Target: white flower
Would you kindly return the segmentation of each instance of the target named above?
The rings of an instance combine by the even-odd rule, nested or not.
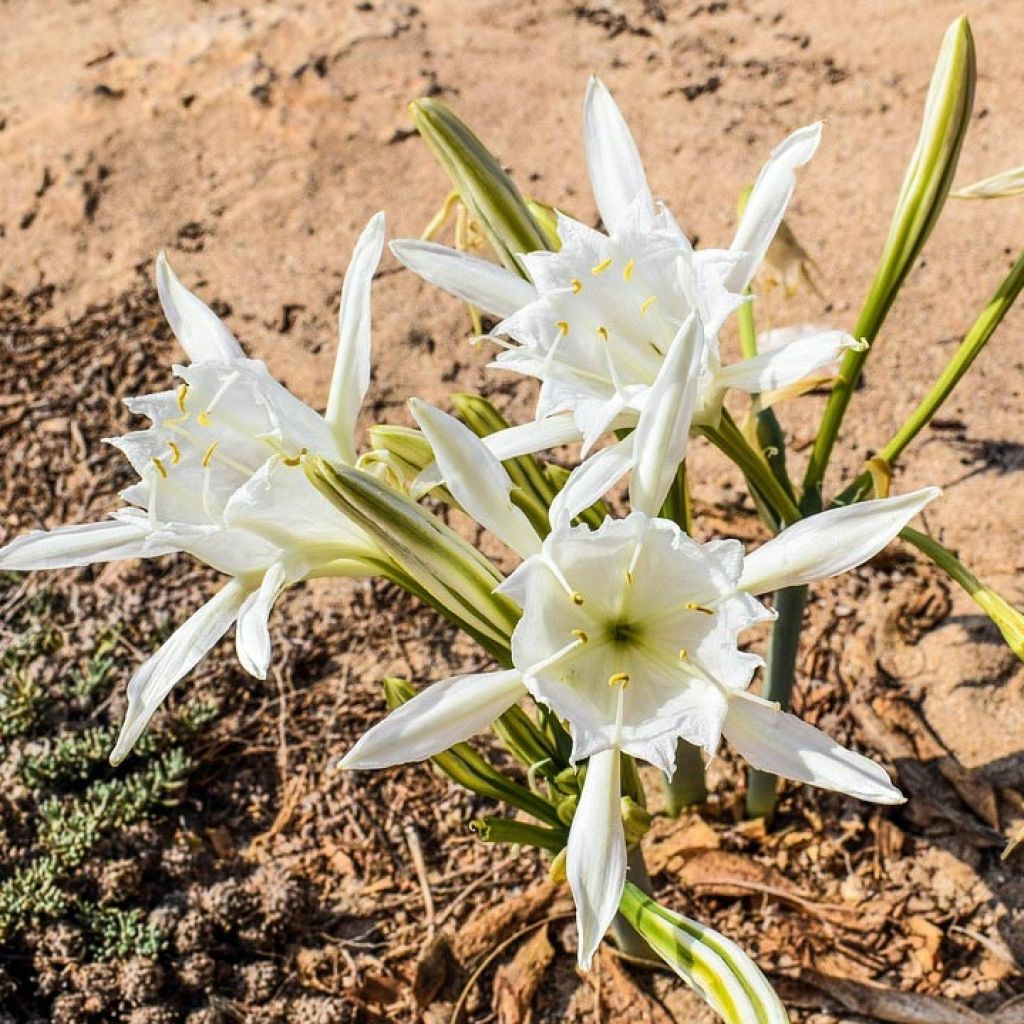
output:
[[[536,423],[491,436],[486,444],[502,458],[582,439],[585,453],[612,428],[633,426],[650,399],[651,391],[675,336],[693,312],[703,321],[704,339],[692,372],[700,379],[693,422],[716,426],[728,388],[754,393],[780,389],[815,372],[856,342],[842,331],[825,331],[740,362],[722,365],[717,336],[726,319],[745,301],[743,294],[778,229],[795,184],[795,170],[810,160],[820,141],[819,123],[798,130],[775,149],[757,179],[729,250],[695,251],[667,209],[653,200],[632,135],[606,87],[592,78],[585,102],[584,133],[589,176],[607,235],[559,214],[560,252],[537,251],[520,257],[530,282],[494,264],[435,244],[410,240],[395,241],[391,247],[401,261],[429,281],[503,319],[494,332],[517,342],[499,355],[493,365],[536,377],[542,382]],[[624,473],[631,465],[630,452],[621,449],[614,458]]]
[[[465,426],[420,402],[412,408],[436,455],[441,473],[459,504],[525,559],[499,589],[523,608],[512,638],[513,669],[451,678],[427,688],[364,735],[341,764],[350,768],[373,768],[426,758],[474,735],[527,693],[567,722],[573,739],[572,760],[589,759],[586,779],[569,837],[567,871],[577,905],[581,965],[587,965],[615,912],[625,879],[626,847],[620,811],[619,756],[622,751],[671,773],[677,740],[682,737],[714,754],[722,735],[756,768],[881,803],[897,803],[903,798],[879,766],[747,690],[760,659],[739,647],[745,629],[772,616],[755,595],[834,576],[872,558],[938,492],[935,488],[831,510],[796,523],[748,555],[736,540],[696,542],[669,521],[652,517],[666,495],[678,452],[670,447],[687,417],[685,399],[648,408],[636,432],[643,439],[632,488],[634,511],[623,520],[608,519],[597,530],[560,521],[542,542],[509,499],[510,479],[492,454]],[[686,330],[672,342],[680,366],[693,354],[695,332]]]
[[[340,316],[340,345],[325,418],[297,399],[270,375],[262,361],[250,360],[222,321],[178,280],[162,253],[156,262],[157,289],[168,322],[191,362],[173,369],[182,382],[175,390],[128,400],[129,409],[152,420],[150,428],[111,440],[128,458],[141,479],[121,494],[127,504],[108,521],[33,532],[0,548],[0,568],[18,570],[59,568],[184,551],[231,577],[224,587],[192,616],[137,670],[128,686],[129,708],[111,759],[116,764],[127,754],[170,689],[189,672],[237,620],[236,643],[240,663],[252,675],[265,679],[271,654],[267,620],[275,599],[288,585],[312,576],[371,574],[369,559],[381,557],[375,545],[310,484],[298,462],[306,450],[346,464],[355,460],[354,424],[369,381],[370,286],[383,244],[384,216],[377,213],[360,236],[343,287]]]

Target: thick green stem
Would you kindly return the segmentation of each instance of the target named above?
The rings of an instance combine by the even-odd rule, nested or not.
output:
[[[620,912],[613,920],[611,932],[616,945],[620,952],[631,959],[662,964],[659,956]],[[648,897],[653,895],[653,887],[643,857],[641,847],[637,845],[627,851],[627,880]]]
[[[791,701],[803,614],[808,592],[806,585],[779,590],[774,597],[778,617],[773,628],[766,670],[766,681],[762,696],[769,700],[778,702],[784,710],[788,710]],[[752,769],[749,774],[746,807],[748,817],[770,817],[774,811],[777,792],[777,776]]]
[[[706,802],[707,792],[704,763],[701,749],[685,740],[680,739],[677,744],[675,760],[675,770],[671,778],[665,785],[667,812],[672,817],[677,817],[685,807]]]

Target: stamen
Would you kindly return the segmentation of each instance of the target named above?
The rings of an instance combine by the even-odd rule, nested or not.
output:
[[[168,479],[168,472],[162,461],[159,457],[153,456],[152,461],[159,473],[164,479]]]
[[[300,465],[302,458],[306,453],[307,449],[303,448],[298,456],[292,457],[283,457],[282,462],[285,466],[296,467]]]
[[[628,282],[631,280],[635,267],[635,263],[634,259],[630,258],[624,268],[623,275],[624,279]]]
[[[178,464],[181,459],[181,452],[179,447],[174,441],[168,441],[167,444],[171,451],[171,460],[172,464]]]
[[[602,325],[597,328],[597,333],[606,343],[609,339],[609,334],[607,328]]]
[[[646,313],[655,302],[658,296],[654,295],[651,295],[642,302],[640,306],[640,315],[642,316],[646,314]]]
[[[570,327],[568,321],[561,320],[556,322],[556,326],[559,332],[562,337],[566,336],[569,332]]]
[[[215,451],[219,444],[219,441],[214,441],[207,449],[203,456],[201,463],[203,468],[208,468],[213,457]]]
[[[610,256],[600,262],[591,269],[591,272],[595,277],[605,272],[611,265],[613,260]]]
[[[609,679],[608,682],[609,687],[620,686],[624,688],[630,683],[630,675],[625,672],[614,673]]]
[[[687,650],[681,647],[678,653],[678,657],[680,661],[687,661],[689,657]]]
[[[574,651],[583,646],[584,641],[579,638],[575,639],[546,658],[536,663],[523,671],[523,675],[529,677],[534,677],[537,673],[553,667]]]
[[[207,427],[211,426],[211,420],[208,411],[205,410],[200,412],[196,418],[200,426]]]
[[[571,586],[558,566],[546,553],[542,552],[541,557],[544,563],[560,585],[573,602],[578,605],[583,603],[583,598]]]
[[[626,582],[628,586],[632,586],[634,582],[634,575],[630,568],[625,570],[625,576]]]
[[[183,383],[177,390],[177,404],[180,410],[183,414],[187,412],[186,408],[185,399],[189,389],[189,385],[187,383]]]
[[[583,285],[582,281],[577,278],[573,278],[570,282],[571,287],[574,294],[578,294],[582,289]]]
[[[714,610],[706,606],[693,602],[688,602],[685,606],[686,609],[692,611],[698,611],[711,616],[715,614]]]
[[[580,641],[585,644],[589,641],[589,636],[583,629],[572,629],[571,634]]]

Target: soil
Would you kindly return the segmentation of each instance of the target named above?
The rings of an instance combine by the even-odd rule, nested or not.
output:
[[[375,209],[387,208],[391,235],[417,235],[442,201],[447,183],[409,127],[407,101],[437,94],[474,125],[531,194],[595,220],[581,155],[580,108],[587,75],[597,70],[616,94],[639,140],[653,187],[702,246],[727,243],[737,194],[788,130],[823,117],[826,141],[801,178],[788,223],[820,269],[820,292],[770,293],[758,302],[759,327],[808,321],[850,328],[869,282],[916,129],[937,44],[960,5],[890,0],[689,3],[423,0],[419,3],[46,3],[24,0],[0,9],[0,321],[1,539],[34,527],[103,517],[130,473],[102,438],[130,427],[121,398],[166,387],[177,352],[150,285],[154,255],[165,247],[178,273],[220,311],[247,348],[303,399],[322,406],[332,362],[341,274],[358,230]],[[241,674],[227,641],[171,697],[171,712],[210,700],[218,717],[186,744],[196,766],[176,804],[121,832],[96,854],[96,863],[142,865],[122,896],[169,936],[158,956],[101,960],[86,954],[66,921],[26,929],[0,948],[0,1019],[42,1021],[447,1021],[466,986],[465,1021],[703,1020],[701,1005],[672,977],[629,969],[608,953],[587,979],[576,974],[569,906],[538,856],[476,841],[467,824],[487,809],[423,766],[347,777],[332,762],[383,709],[379,679],[393,673],[422,682],[481,662],[480,655],[427,612],[381,583],[328,583],[289,593],[274,615],[275,669],[264,684]],[[743,773],[727,755],[713,764],[714,796],[702,814],[658,823],[646,841],[658,891],[677,909],[720,928],[750,952],[781,988],[797,1022],[1020,1020],[1024,927],[1020,853],[1000,861],[1003,838],[1024,819],[1024,673],[974,606],[910,551],[896,547],[868,567],[816,590],[807,614],[796,707],[804,717],[889,764],[912,799],[895,811],[791,786],[769,831],[740,821]],[[1014,311],[904,464],[894,486],[942,485],[926,526],[1010,599],[1022,604],[1022,311]],[[177,559],[2,580],[2,644],[13,644],[27,603],[46,589],[62,644],[45,676],[56,734],[119,721],[131,669],[216,584],[213,573]],[[932,380],[1017,253],[1024,230],[1024,200],[950,204],[885,327],[850,415],[832,486],[886,440]],[[464,310],[386,260],[374,287],[374,378],[365,419],[408,422],[404,398],[482,389],[515,419],[530,415],[532,388],[486,369]],[[981,74],[959,178],[965,183],[1022,162],[1016,103],[1024,80],[1017,6],[992,0],[971,6]],[[762,537],[738,477],[714,452],[696,444],[691,470],[703,534]],[[122,628],[104,699],[87,706],[61,698],[62,679],[111,624]],[[32,853],[26,792],[6,786],[0,798],[0,879]],[[782,409],[794,464],[804,459],[824,398],[815,394]],[[99,870],[73,883],[103,894]],[[23,750],[7,745],[4,778]],[[884,985],[889,1003],[859,987]]]

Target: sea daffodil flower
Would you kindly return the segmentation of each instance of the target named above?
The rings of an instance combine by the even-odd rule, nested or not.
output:
[[[790,527],[747,555],[738,540],[695,541],[669,520],[656,518],[683,451],[694,394],[685,374],[671,374],[674,389],[646,409],[636,429],[638,458],[631,484],[631,513],[623,519],[608,518],[596,531],[559,519],[543,541],[509,497],[511,482],[501,464],[465,426],[437,409],[414,402],[413,413],[431,444],[448,488],[465,511],[519,554],[524,561],[498,588],[523,609],[511,641],[512,669],[453,677],[429,686],[364,735],[340,763],[347,768],[378,768],[431,757],[483,729],[527,694],[569,723],[573,761],[590,760],[568,841],[567,874],[576,901],[580,965],[587,967],[617,908],[626,878],[626,842],[620,808],[620,752],[673,772],[676,743],[681,737],[714,754],[722,736],[756,768],[879,803],[899,803],[903,798],[880,765],[831,741],[825,734],[747,690],[761,659],[738,646],[745,629],[773,616],[756,595],[831,577],[861,564],[882,549],[939,491],[935,488],[823,512]],[[682,329],[672,345],[678,369],[685,369],[697,346],[697,331]]]
[[[653,200],[633,137],[608,90],[594,77],[585,99],[584,139],[591,186],[607,234],[559,213],[559,252],[537,251],[519,257],[529,280],[485,260],[429,242],[398,239],[391,246],[399,260],[433,284],[502,319],[493,333],[514,339],[492,365],[538,378],[542,383],[535,422],[492,435],[485,443],[502,459],[582,439],[585,453],[612,428],[633,427],[647,403],[672,341],[690,314],[698,314],[705,337],[693,370],[700,380],[693,423],[717,425],[727,389],[756,393],[778,390],[812,374],[858,343],[842,331],[824,331],[739,362],[722,364],[717,333],[730,315],[747,299],[743,295],[780,225],[795,184],[795,171],[811,158],[820,142],[820,123],[795,131],[773,151],[754,185],[729,250],[695,251],[667,208]],[[628,442],[620,442],[619,450],[604,462],[621,476],[633,462]]]
[[[156,262],[156,281],[164,315],[191,362],[172,368],[182,383],[176,389],[128,400],[129,409],[152,420],[151,427],[109,441],[126,455],[141,479],[121,494],[126,505],[106,521],[32,532],[0,548],[0,568],[13,570],[51,569],[186,551],[231,578],[216,595],[198,610],[136,671],[128,685],[129,706],[111,761],[118,763],[128,753],[171,688],[186,675],[235,622],[237,655],[245,670],[260,679],[266,676],[271,655],[267,618],[282,589],[306,577],[370,575],[381,556],[376,546],[309,483],[298,462],[306,450],[345,464],[356,459],[355,421],[370,379],[370,287],[383,245],[384,217],[378,213],[363,230],[344,281],[340,312],[340,344],[325,417],[300,401],[271,376],[263,362],[249,359],[221,319],[177,279],[163,253]]]

